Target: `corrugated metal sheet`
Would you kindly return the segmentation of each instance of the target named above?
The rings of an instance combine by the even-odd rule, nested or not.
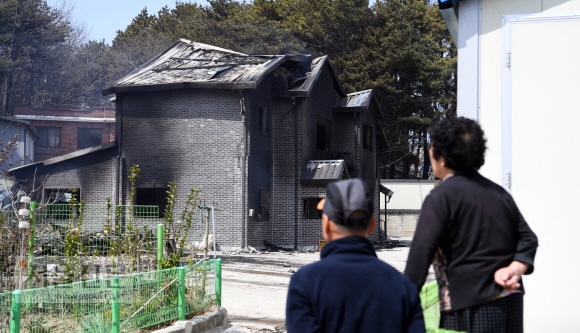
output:
[[[346,178],[349,178],[344,160],[310,160],[307,164],[302,174],[300,181],[302,185],[326,185],[330,182]]]
[[[372,89],[361,91],[349,94],[345,97],[340,100],[337,107],[367,107],[370,105],[372,96]]]
[[[220,85],[224,88],[255,88],[261,79],[278,65],[286,57],[282,55],[252,56],[237,52],[187,40],[181,39],[166,51],[103,90],[103,95],[121,91],[135,91],[161,89],[165,87],[174,88],[179,83],[189,83],[185,86],[193,86],[208,87],[208,84]]]

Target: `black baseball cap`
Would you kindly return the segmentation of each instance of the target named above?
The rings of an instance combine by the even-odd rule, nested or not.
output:
[[[370,189],[365,182],[360,179],[359,178],[339,181],[328,184],[326,190],[326,198],[320,201],[317,207],[325,213],[334,223],[348,227],[361,227],[357,225],[350,226],[349,218],[354,211],[361,211],[367,214],[364,220],[370,220],[373,210],[373,197]]]

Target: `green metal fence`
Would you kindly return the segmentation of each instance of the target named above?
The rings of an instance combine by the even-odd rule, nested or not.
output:
[[[50,332],[130,332],[172,320],[178,319],[183,320],[189,315],[213,305],[221,305],[221,259],[211,259],[188,266],[101,279],[91,280],[42,288],[23,290],[0,294],[0,304],[3,308],[0,325],[0,332],[29,332],[33,333]],[[11,315],[4,313],[11,307]]]
[[[12,297],[12,293],[0,293],[0,332],[8,332],[10,327],[10,312],[8,309],[12,308],[11,307]]]
[[[169,246],[168,251],[175,250],[175,243],[163,244],[163,231],[159,232],[157,227],[162,221],[158,206],[132,206],[97,204],[76,205],[64,204],[54,204],[33,208],[37,204],[31,201],[31,228],[27,230],[18,229],[18,218],[13,212],[0,214],[0,291],[9,291],[20,288],[33,288],[111,276],[157,270],[159,261],[159,250]],[[194,222],[186,238],[189,245],[195,237],[194,233],[200,234],[204,214],[203,210],[199,209],[194,212]],[[70,232],[77,232],[79,245],[75,255],[67,255],[65,245]],[[176,231],[168,230],[170,235]]]

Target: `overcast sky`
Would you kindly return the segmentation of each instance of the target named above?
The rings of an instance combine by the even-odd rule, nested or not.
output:
[[[117,30],[123,30],[130,24],[132,20],[143,8],[147,7],[149,14],[157,14],[160,9],[166,5],[170,8],[175,8],[175,0],[72,0],[47,0],[48,4],[53,7],[58,7],[65,1],[70,6],[74,6],[73,15],[73,20],[80,23],[85,23],[91,40],[100,40],[105,39],[106,43],[110,44],[115,36]],[[199,4],[207,5],[207,0],[190,0]]]

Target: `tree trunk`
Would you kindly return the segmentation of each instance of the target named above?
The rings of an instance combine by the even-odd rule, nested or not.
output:
[[[429,152],[429,145],[427,141],[426,136],[423,145],[424,161],[423,168],[423,172],[422,179],[429,179],[429,169],[430,165]]]
[[[11,72],[9,73],[8,73],[4,80],[3,89],[3,95],[2,106],[0,110],[0,116],[7,116],[11,114],[11,101],[12,103],[10,96],[11,96],[12,84],[12,78],[13,74]]]

